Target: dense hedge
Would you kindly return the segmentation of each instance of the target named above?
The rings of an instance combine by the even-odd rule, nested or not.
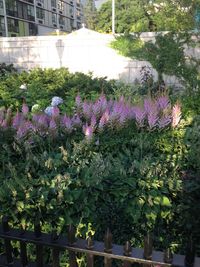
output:
[[[13,123],[13,118],[10,110],[3,112],[9,125],[5,126],[1,120],[0,135],[0,214],[10,215],[14,224],[20,223],[25,227],[31,227],[36,217],[43,222],[43,230],[49,230],[56,227],[61,231],[66,229],[66,224],[73,223],[80,226],[80,233],[84,235],[89,227],[96,231],[96,238],[102,239],[103,232],[109,226],[114,234],[114,242],[121,243],[125,240],[130,239],[133,245],[142,246],[142,235],[148,230],[154,231],[156,249],[171,246],[175,251],[184,252],[187,237],[193,233],[197,247],[197,252],[200,253],[199,242],[200,238],[199,225],[199,191],[200,187],[198,158],[199,152],[199,126],[197,93],[195,102],[192,102],[193,96],[184,98],[182,106],[182,120],[178,128],[172,128],[167,125],[165,129],[139,126],[133,121],[125,124],[121,127],[114,127],[110,125],[101,131],[97,130],[91,140],[85,139],[86,131],[82,128],[74,128],[74,132],[64,132],[59,128],[61,134],[41,135],[28,133],[24,139],[16,138],[16,127],[7,127]],[[70,113],[77,114],[77,108],[73,105],[75,96],[78,91],[82,92],[83,99],[98,96],[102,90],[111,94],[115,91],[109,82],[99,79],[95,80],[96,86],[93,93],[90,89],[93,85],[93,80],[81,74],[69,74],[67,70],[61,69],[55,74],[54,70],[35,70],[29,73],[15,74],[3,80],[1,86],[1,104],[5,106],[12,106],[21,109],[21,96],[26,97],[29,107],[38,102],[43,108],[49,105],[52,96],[57,95],[64,98],[64,103],[60,106],[62,110],[70,111]],[[22,83],[27,83],[27,90],[23,91],[19,88]],[[26,113],[27,120],[31,120],[36,114]],[[60,84],[55,80],[64,76],[63,80]],[[65,84],[65,79],[68,74],[71,78]],[[55,125],[49,121],[52,131]],[[80,84],[76,80],[80,77]],[[27,113],[24,106],[23,112]],[[85,120],[85,126],[89,126]]]

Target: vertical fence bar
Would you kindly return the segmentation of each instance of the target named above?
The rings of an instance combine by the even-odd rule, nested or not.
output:
[[[193,241],[192,236],[191,236],[188,243],[186,251],[185,260],[185,267],[192,267],[194,266],[195,258],[195,247]]]
[[[6,255],[6,259],[8,266],[14,265],[13,264],[13,257],[12,253],[13,249],[12,248],[11,241],[9,239],[5,238],[4,241],[5,251]],[[4,233],[9,233],[10,229],[8,222],[8,218],[7,217],[3,217],[2,220],[2,228]]]
[[[132,250],[131,245],[129,241],[127,241],[124,246],[124,255],[130,257],[132,253]],[[124,261],[123,262],[122,267],[130,267],[131,266],[131,262],[130,262],[126,260]]]
[[[74,226],[73,225],[69,225],[68,232],[68,244],[72,246],[75,244],[75,236],[76,230]],[[78,267],[77,261],[76,258],[76,253],[74,251],[70,251],[69,249],[69,266],[72,267]]]
[[[36,266],[39,267],[43,267],[43,246],[39,244],[36,244]],[[35,238],[38,240],[42,239],[41,238],[41,227],[39,222],[37,223],[35,223],[34,228]]]
[[[24,267],[28,265],[27,249],[27,246],[25,242],[24,241],[20,241],[20,258],[22,266]]]
[[[153,241],[151,233],[148,232],[144,239],[144,259],[149,260],[153,259],[152,258],[153,245]],[[143,267],[151,267],[151,264],[143,264]]]
[[[59,267],[59,249],[54,248],[53,250],[52,248],[52,267]]]
[[[86,256],[87,260],[87,267],[94,267],[94,255],[89,253],[88,252]],[[89,250],[92,250],[94,246],[93,240],[91,235],[90,234],[87,240],[87,244],[86,248]]]
[[[164,258],[163,259],[165,263],[167,263],[171,264],[173,261],[173,255],[170,248],[169,248],[165,250],[164,253]]]
[[[112,253],[112,235],[109,229],[110,228],[108,228],[105,235],[104,240],[104,251],[107,253]],[[112,265],[112,258],[108,256],[105,256],[104,259],[104,266],[107,267],[111,267]]]
[[[59,259],[60,252],[58,248],[53,248],[52,251],[52,267],[59,267],[60,264]],[[58,239],[58,236],[56,231],[53,231],[51,235],[51,241],[52,243],[56,243]]]

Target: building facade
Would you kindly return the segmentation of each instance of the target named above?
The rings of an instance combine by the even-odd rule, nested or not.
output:
[[[40,35],[45,35],[57,31],[70,32],[73,30],[79,29],[81,27],[83,14],[82,13],[82,9],[81,0],[0,0],[0,36],[7,37],[27,36]]]

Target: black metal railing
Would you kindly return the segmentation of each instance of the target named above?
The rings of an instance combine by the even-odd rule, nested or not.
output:
[[[50,234],[42,233],[41,230],[40,224],[36,224],[33,231],[29,231],[10,228],[8,219],[4,217],[0,226],[0,237],[4,242],[4,251],[0,256],[0,266],[33,266],[33,262],[28,261],[29,256],[27,252],[27,244],[34,244],[35,248],[35,255],[36,259],[34,263],[37,267],[44,267],[44,249],[48,247],[52,250],[51,264],[50,265],[54,267],[59,267],[60,261],[60,252],[67,249],[69,253],[69,267],[78,267],[76,258],[76,254],[80,252],[86,254],[87,266],[90,267],[94,267],[94,260],[96,255],[104,258],[104,267],[112,267],[112,259],[117,259],[122,261],[122,267],[130,267],[133,263],[137,263],[144,267],[152,267],[156,266],[163,267],[200,267],[200,258],[196,257],[195,258],[194,247],[190,239],[188,246],[187,251],[185,256],[176,254],[172,255],[171,251],[168,248],[165,252],[153,251],[153,241],[151,236],[149,233],[144,239],[144,249],[136,248],[132,248],[129,241],[126,242],[124,246],[117,245],[112,243],[112,235],[108,228],[106,232],[104,242],[94,241],[90,235],[87,240],[75,238],[76,229],[71,225],[69,226],[67,235],[59,235],[59,237],[55,231]],[[19,241],[20,259],[14,258],[13,253],[12,241]]]

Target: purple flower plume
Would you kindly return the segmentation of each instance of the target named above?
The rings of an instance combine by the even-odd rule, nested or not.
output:
[[[133,111],[135,116],[136,121],[140,128],[141,127],[142,127],[144,123],[145,116],[145,112],[144,109],[143,109],[140,107],[134,107]]]
[[[168,126],[171,122],[171,117],[169,114],[168,116],[164,116],[159,119],[158,122],[158,126],[161,130],[162,129]]]
[[[80,95],[77,95],[75,99],[76,106],[78,109],[81,108],[82,104],[82,101]]]
[[[22,114],[18,112],[17,112],[13,119],[12,123],[12,127],[16,129],[22,124],[24,118]]]
[[[159,110],[163,110],[167,109],[170,105],[169,98],[166,96],[161,96],[159,97],[158,97],[156,102],[157,104],[157,106]]]
[[[87,124],[83,126],[83,131],[87,140],[90,141],[92,139],[93,135],[93,127],[92,126],[88,126],[88,124]]]
[[[29,109],[26,103],[23,103],[22,107],[22,111],[23,115],[27,116],[26,115],[28,114],[29,110]]]
[[[65,128],[67,132],[71,133],[73,128],[72,127],[72,120],[66,115],[64,115],[61,120],[61,123],[64,128],[64,130]]]
[[[157,126],[158,117],[157,114],[153,113],[149,113],[151,114],[148,114],[147,118],[149,129],[151,130],[155,127]]]

